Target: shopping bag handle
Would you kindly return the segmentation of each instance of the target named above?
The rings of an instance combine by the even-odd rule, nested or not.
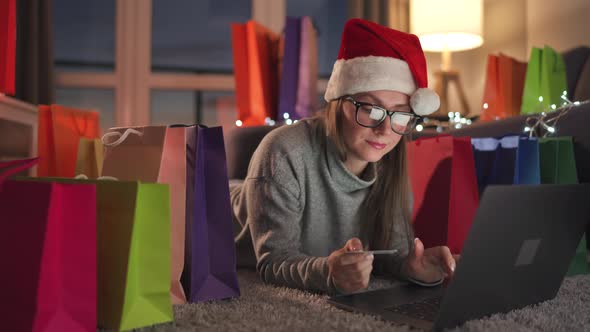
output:
[[[199,124],[189,124],[191,125],[183,124],[173,124],[168,126],[170,127],[169,128],[187,127],[199,127],[205,129],[209,128],[205,125]]]
[[[30,159],[26,159],[9,161],[5,162],[0,162],[0,186],[7,178],[24,170],[29,169],[34,166],[38,163],[39,158],[32,158]]]
[[[114,147],[119,145],[126,140],[129,135],[131,134],[135,134],[139,136],[143,136],[143,133],[137,130],[132,128],[127,128],[123,134],[117,131],[109,132],[104,134],[101,139],[104,146],[110,147]],[[108,138],[110,138],[111,137],[117,137],[117,139],[116,140],[112,142],[108,142]]]

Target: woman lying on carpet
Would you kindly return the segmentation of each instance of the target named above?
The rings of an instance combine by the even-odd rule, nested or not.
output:
[[[271,131],[262,141],[254,154],[244,184],[232,188],[231,195],[235,218],[244,228],[238,241],[252,241],[257,261],[256,267],[264,282],[314,291],[350,293],[366,289],[372,272],[429,285],[439,284],[446,277],[452,276],[456,262],[446,246],[425,249],[421,241],[413,238],[410,222],[411,195],[406,166],[404,136],[412,131],[419,117],[430,114],[439,108],[439,97],[428,88],[425,57],[417,37],[359,19],[351,19],[345,25],[339,54],[325,92],[326,108],[319,116]],[[351,252],[364,250],[397,249],[397,254],[379,255]]]

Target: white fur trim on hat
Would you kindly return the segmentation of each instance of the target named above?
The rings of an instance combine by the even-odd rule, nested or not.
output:
[[[417,114],[421,116],[425,116],[433,113],[439,109],[440,105],[440,98],[436,92],[428,88],[420,88],[411,95],[410,100],[410,105],[413,111]]]
[[[332,73],[329,80],[324,98],[327,102],[336,99],[344,95],[351,95],[361,92],[365,92],[381,90],[391,90],[400,92],[411,96],[416,90],[416,85],[414,79],[407,62],[396,58],[375,56],[367,56],[348,59],[340,59],[335,62]]]

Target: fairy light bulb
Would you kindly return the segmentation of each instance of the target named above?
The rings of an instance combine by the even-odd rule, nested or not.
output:
[[[423,131],[424,127],[420,124],[419,123],[416,127],[416,130],[419,132]]]
[[[543,96],[539,96],[538,100],[540,101],[538,102],[543,102]]]
[[[488,103],[484,103],[483,106],[483,108],[487,110],[489,106]]]
[[[546,124],[545,122],[541,121],[541,124],[545,130],[546,130],[550,133],[555,133],[555,128]]]
[[[235,126],[241,127],[243,124],[244,123],[240,120],[236,120],[235,124],[237,125]]]
[[[283,116],[284,119],[289,119],[290,117],[290,115],[288,113],[284,113]]]
[[[287,125],[291,125],[293,122],[291,119],[287,119],[285,122]]]

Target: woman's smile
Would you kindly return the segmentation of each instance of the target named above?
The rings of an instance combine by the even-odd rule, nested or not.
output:
[[[367,143],[374,148],[378,150],[380,150],[384,149],[387,145],[387,144],[380,143],[368,140],[366,140]]]

